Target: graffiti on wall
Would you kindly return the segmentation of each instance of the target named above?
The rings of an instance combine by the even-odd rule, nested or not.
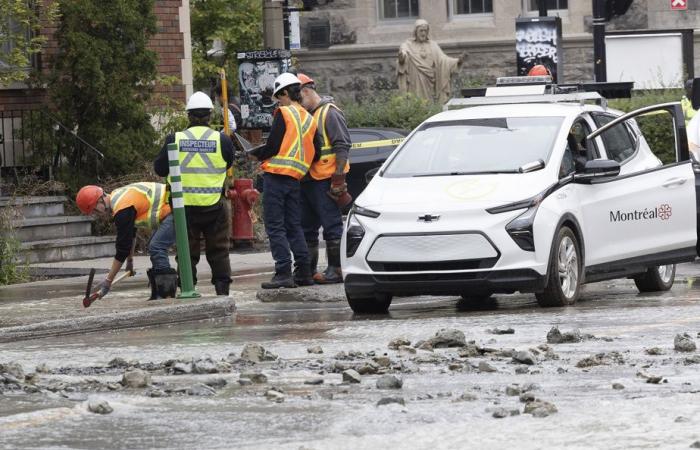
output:
[[[241,106],[242,127],[248,129],[259,129],[268,130],[272,123],[272,114],[277,105],[272,96],[273,85],[276,77],[289,70],[291,63],[291,52],[287,50],[271,49],[237,53],[239,65],[238,71]]]
[[[516,24],[516,43],[517,71],[518,75],[526,75],[531,67],[538,64],[543,64],[548,68],[556,81],[560,61],[561,21],[548,18],[539,18],[517,19]]]

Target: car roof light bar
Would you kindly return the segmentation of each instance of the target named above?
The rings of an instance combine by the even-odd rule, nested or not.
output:
[[[578,103],[583,104],[588,101],[595,102],[605,107],[606,105],[606,99],[596,92],[573,92],[575,93],[557,94],[525,95],[498,96],[465,98],[453,98],[446,103],[443,109],[448,110],[459,109],[467,107],[490,105],[546,103]]]

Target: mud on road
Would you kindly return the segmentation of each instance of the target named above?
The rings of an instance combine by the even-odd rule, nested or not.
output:
[[[501,296],[487,304],[460,310],[455,298],[397,298],[389,317],[355,317],[342,301],[317,303],[252,301],[239,305],[235,318],[8,344],[0,346],[0,448],[54,447],[89,448],[352,448],[619,448],[642,447],[688,448],[700,439],[700,356],[696,344],[700,339],[700,292],[693,277],[681,273],[672,292],[639,296],[629,280],[587,286],[580,304],[564,309],[541,309],[526,295]]]

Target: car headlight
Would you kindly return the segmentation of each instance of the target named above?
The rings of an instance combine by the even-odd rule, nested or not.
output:
[[[348,223],[346,233],[346,256],[351,258],[355,254],[365,234],[365,231],[361,224],[357,219],[355,214],[352,211],[348,217]]]
[[[527,251],[535,251],[533,227],[534,222],[538,207],[537,205],[531,207],[511,221],[505,226],[506,231],[520,248]]]

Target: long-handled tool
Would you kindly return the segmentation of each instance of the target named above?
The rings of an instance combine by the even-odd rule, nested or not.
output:
[[[88,308],[95,301],[102,297],[99,290],[93,293],[91,291],[95,273],[94,267],[90,272],[87,285],[86,290],[85,296],[83,300],[83,307]],[[114,286],[118,282],[124,278],[129,277],[134,275],[133,271],[125,271],[119,275],[112,281],[111,285]]]

